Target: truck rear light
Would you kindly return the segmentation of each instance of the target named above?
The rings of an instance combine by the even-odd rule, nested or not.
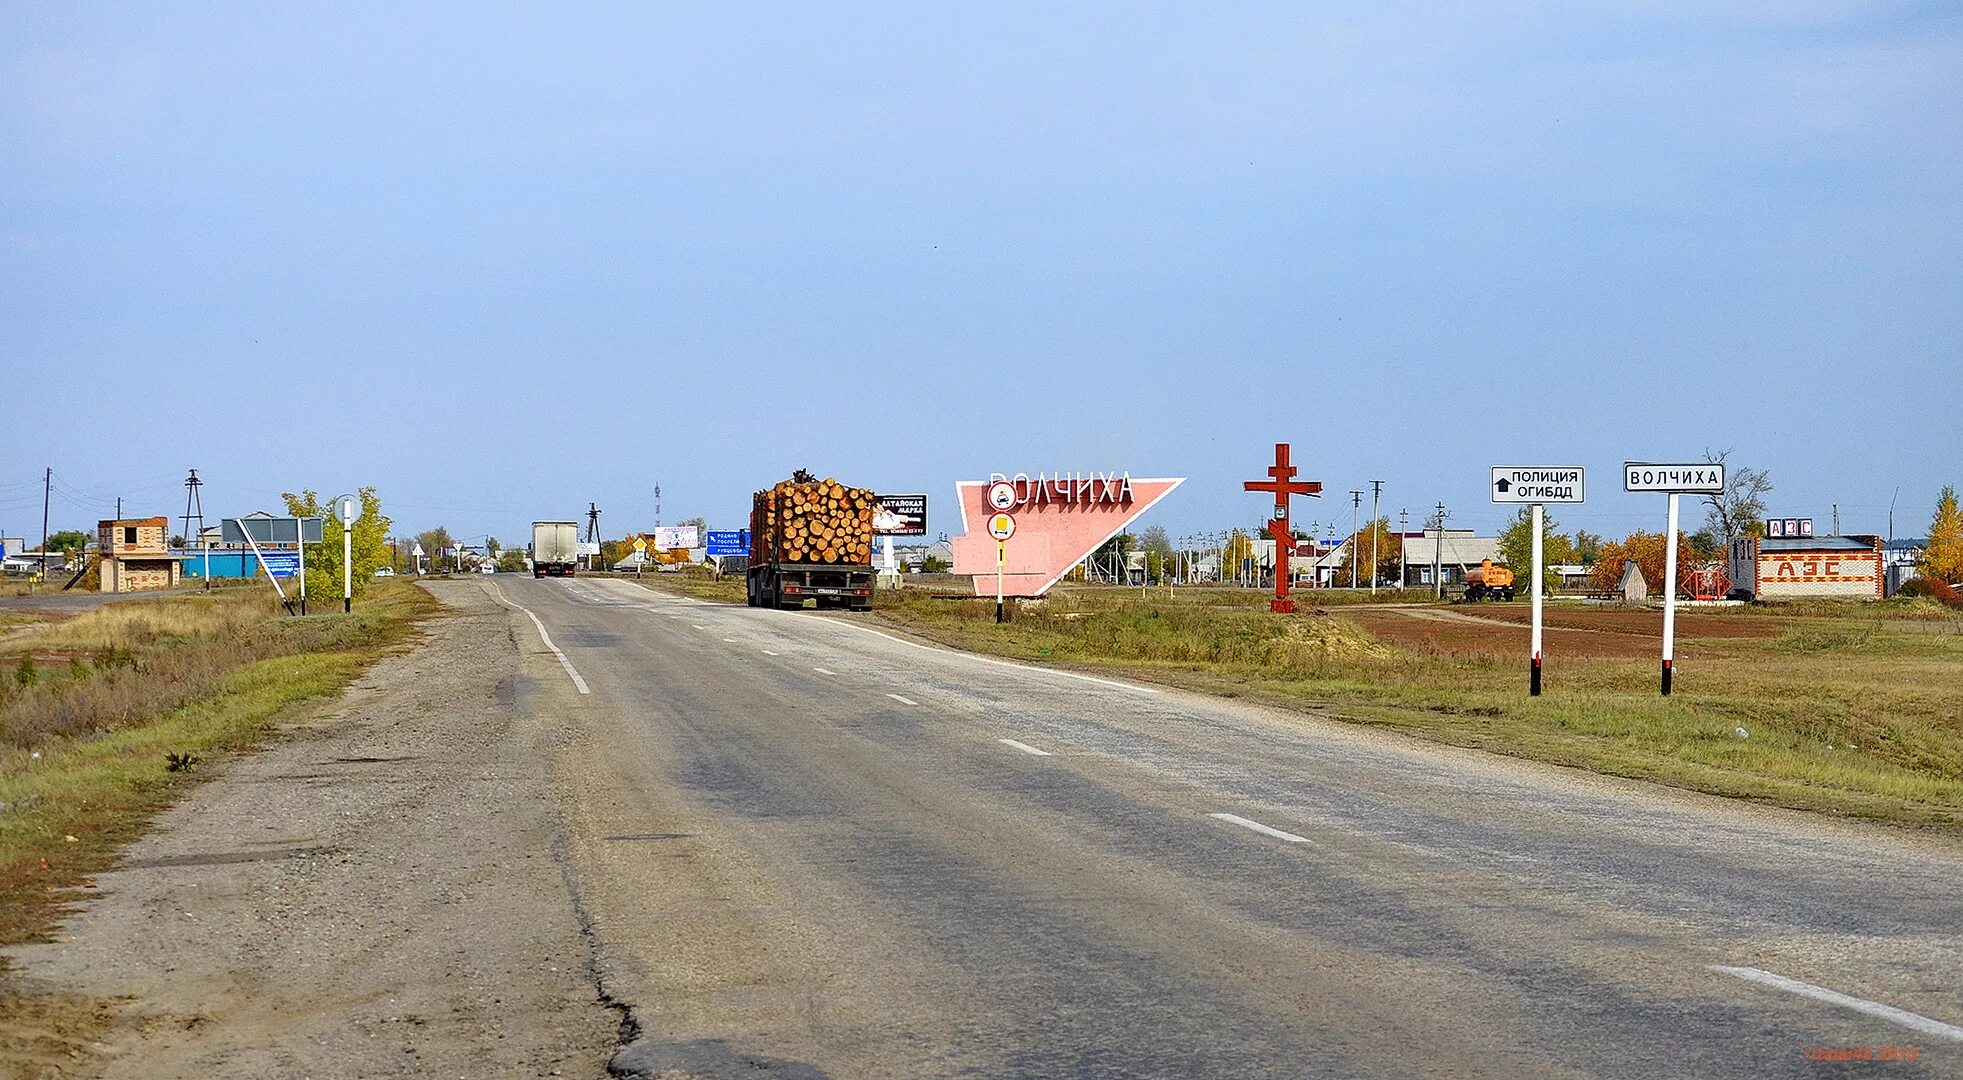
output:
[[[854,595],[863,596],[871,595],[871,589],[854,589]]]
[[[801,591],[800,586],[789,584],[783,585],[783,591],[786,593],[796,593]]]

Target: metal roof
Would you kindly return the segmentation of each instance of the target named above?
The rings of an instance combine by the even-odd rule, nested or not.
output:
[[[1759,543],[1759,551],[1764,552],[1831,551],[1856,551],[1871,552],[1875,550],[1873,544],[1843,536],[1817,536],[1808,538],[1762,538]]]

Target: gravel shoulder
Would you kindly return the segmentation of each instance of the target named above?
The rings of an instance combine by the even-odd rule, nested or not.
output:
[[[343,696],[261,753],[234,761],[158,821],[51,944],[12,949],[11,995],[0,1010],[0,1072],[24,1077],[603,1076],[622,1020],[596,992],[590,936],[567,879],[565,835],[549,767],[552,736],[532,712],[508,613],[473,583],[431,583],[449,616],[425,623],[426,644],[376,666]]]

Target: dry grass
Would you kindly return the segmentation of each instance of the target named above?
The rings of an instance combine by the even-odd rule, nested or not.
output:
[[[6,675],[18,670],[18,657],[71,655],[67,662],[45,666],[46,676],[0,695],[0,922],[0,945],[43,933],[80,880],[111,864],[120,845],[140,833],[149,817],[198,776],[195,763],[262,739],[284,708],[332,694],[410,634],[414,622],[434,612],[435,602],[419,588],[394,583],[376,588],[355,614],[282,618],[269,598],[249,589],[118,604],[36,630],[6,643]]]

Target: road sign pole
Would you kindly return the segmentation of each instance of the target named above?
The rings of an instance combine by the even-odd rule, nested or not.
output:
[[[1668,494],[1664,583],[1664,607],[1661,674],[1661,695],[1671,695],[1672,685],[1677,572],[1678,564],[1677,555],[1679,519],[1679,494],[1673,491]]]
[[[1004,581],[1006,554],[1006,541],[998,540],[997,579],[996,606],[996,623],[1001,625],[1005,620]]]
[[[296,544],[299,555],[298,584],[299,604],[300,614],[304,616],[307,612],[307,596],[304,551],[304,519],[296,518]]]
[[[344,614],[351,613],[352,579],[352,549],[353,501],[349,499],[342,502],[342,517],[344,529]]]
[[[1542,685],[1543,614],[1543,541],[1544,509],[1542,504],[1536,503],[1531,506],[1532,544],[1532,563],[1531,602],[1532,614],[1530,696],[1540,696]]]

